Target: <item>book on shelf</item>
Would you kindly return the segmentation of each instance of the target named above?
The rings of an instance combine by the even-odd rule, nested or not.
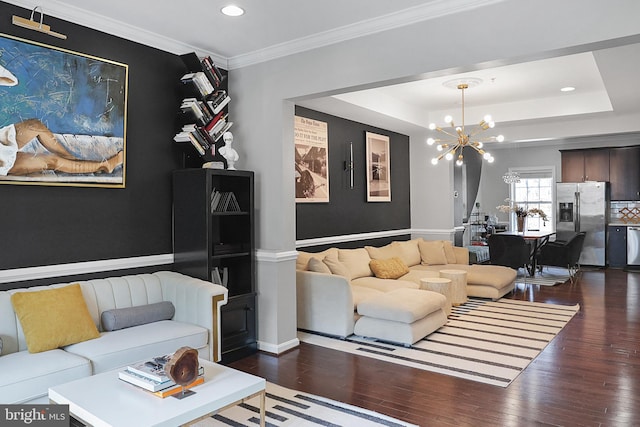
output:
[[[232,192],[220,192],[214,188],[211,194],[211,204],[210,208],[212,213],[217,212],[241,212],[240,206],[234,193]]]
[[[215,92],[215,88],[209,80],[205,73],[201,71],[184,74],[181,78],[181,82],[185,85],[192,85],[203,98]]]
[[[207,103],[210,109],[212,110],[213,114],[217,114],[230,102],[231,98],[225,90],[220,90],[214,94],[213,99],[208,100]]]
[[[212,135],[213,138],[216,143],[224,134],[226,132],[231,128],[234,122],[225,122],[224,125],[216,134]]]
[[[205,149],[200,143],[193,133],[189,132],[183,132],[182,134],[186,135],[187,141],[191,142],[191,143],[198,153],[202,156],[204,156],[206,151],[205,150]]]
[[[219,267],[215,267],[212,271],[212,282],[215,284],[221,285],[225,287],[227,287],[228,281],[228,268],[226,267],[223,268],[221,274]]]
[[[205,56],[207,57],[202,58],[201,62],[203,70],[208,71],[216,85],[218,88],[222,83],[225,78],[210,56]]]
[[[205,102],[197,100],[196,98],[184,98],[180,108],[185,115],[193,120],[198,122],[201,126],[205,126],[214,119],[214,115]]]
[[[222,83],[225,78],[210,56],[206,56],[200,59],[195,52],[186,54],[180,55],[181,58],[189,70],[193,72],[203,70],[213,85],[218,86]]]
[[[205,126],[205,130],[212,135],[218,132],[221,126],[225,123],[229,113],[223,111],[214,116],[214,118]]]

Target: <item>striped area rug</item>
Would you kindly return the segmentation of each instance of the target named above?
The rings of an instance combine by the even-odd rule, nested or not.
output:
[[[266,414],[266,426],[288,426],[292,427],[317,426],[336,426],[379,427],[383,426],[394,427],[418,427],[413,424],[409,424],[382,414],[328,399],[282,387],[272,383],[267,383]],[[242,404],[227,409],[216,415],[193,424],[194,427],[235,426],[259,426],[259,401],[257,397]]]
[[[304,342],[429,371],[503,387],[507,387],[537,356],[579,310],[579,305],[567,306],[502,299],[496,302],[471,298],[467,303],[454,308],[446,325],[410,347],[380,342],[352,335],[344,340],[299,331],[299,339]]]
[[[516,283],[531,284],[545,286],[553,286],[567,282],[570,278],[569,274],[567,269],[552,267],[544,267],[543,272],[536,272],[535,277],[523,277],[522,269],[520,270],[517,278],[516,279]]]

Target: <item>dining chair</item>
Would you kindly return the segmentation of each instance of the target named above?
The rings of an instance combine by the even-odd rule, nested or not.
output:
[[[488,242],[490,263],[494,265],[499,265],[509,267],[519,271],[521,267],[524,271],[523,280],[525,285],[528,272],[528,266],[531,260],[531,248],[522,236],[509,235],[497,233],[489,236]]]
[[[570,235],[561,236],[563,238],[548,242],[539,249],[537,255],[537,263],[541,269],[545,266],[552,266],[564,268],[568,270],[571,283],[573,284],[576,277],[580,269],[579,261],[587,232],[577,232]]]

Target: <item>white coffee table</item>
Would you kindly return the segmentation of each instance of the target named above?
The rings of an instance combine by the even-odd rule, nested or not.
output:
[[[70,414],[85,424],[96,426],[126,427],[131,426],[169,426],[173,427],[193,423],[256,396],[260,396],[260,426],[265,427],[265,396],[266,380],[262,378],[201,359],[200,363],[204,368],[205,383],[192,388],[197,393],[181,400],[171,397],[161,398],[118,379],[119,369],[91,376],[50,388],[48,394],[50,401],[59,404],[69,404]]]

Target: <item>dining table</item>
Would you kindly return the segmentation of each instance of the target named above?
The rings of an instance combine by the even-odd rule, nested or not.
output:
[[[523,231],[504,231],[499,234],[521,236],[530,244],[531,250],[530,254],[529,273],[531,277],[535,276],[537,265],[537,253],[540,248],[549,241],[550,237],[556,234],[555,231],[527,230]]]

